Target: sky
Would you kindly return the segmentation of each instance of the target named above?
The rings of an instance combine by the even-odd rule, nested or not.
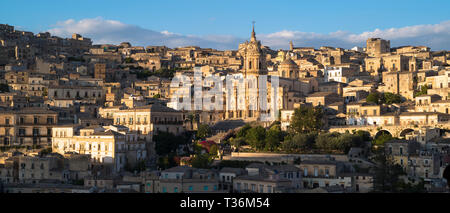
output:
[[[391,41],[391,46],[414,45],[424,45],[436,50],[450,50],[450,0],[435,0],[431,1],[419,0],[372,1],[340,0],[303,1],[299,0],[226,0],[172,0],[168,1],[152,0],[143,1],[135,0],[122,1],[114,0],[66,0],[62,1],[52,0],[31,1],[27,0],[2,0],[0,11],[0,23],[12,25],[19,29],[36,33],[47,31],[57,36],[68,37],[74,32],[93,39],[94,43],[106,43],[117,44],[124,41],[128,41],[137,46],[162,45],[173,47],[192,45],[222,49],[237,49],[239,43],[249,39],[252,21],[256,21],[255,28],[258,40],[273,49],[287,48],[290,40],[297,46],[317,47],[326,46],[349,48],[356,46],[365,46],[365,40],[369,37],[380,37]]]

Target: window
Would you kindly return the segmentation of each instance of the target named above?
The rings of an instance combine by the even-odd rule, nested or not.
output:
[[[189,186],[188,190],[189,188],[189,191],[193,191],[193,186]]]
[[[208,186],[204,186],[204,191],[208,191],[209,186],[208,188]]]
[[[37,128],[33,128],[33,136],[39,136],[39,129]]]
[[[174,187],[174,192],[177,193],[178,191],[178,187]]]
[[[166,193],[167,192],[165,187],[163,187],[162,190],[163,193]]]

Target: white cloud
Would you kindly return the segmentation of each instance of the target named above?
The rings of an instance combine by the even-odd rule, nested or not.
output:
[[[365,42],[368,38],[375,37],[391,40],[391,46],[415,45],[416,46],[423,45],[431,47],[434,50],[450,49],[450,21],[445,21],[438,24],[408,26],[400,28],[392,28],[383,30],[377,29],[373,31],[356,34],[343,31],[339,31],[326,34],[309,33],[296,31],[283,31],[266,35],[260,35],[259,37],[266,46],[280,46],[286,48],[288,45],[289,40],[293,40],[295,46],[312,46],[316,47],[323,46],[331,46],[347,48],[354,46],[365,46]]]
[[[376,29],[373,31],[357,34],[344,31],[339,31],[325,34],[310,32],[291,31],[285,30],[269,34],[257,34],[257,38],[262,41],[263,45],[269,46],[273,49],[283,48],[287,48],[289,41],[293,41],[295,46],[306,46],[311,47],[330,46],[346,48],[350,48],[354,46],[365,46],[365,41],[371,37],[379,37],[385,39],[391,40],[391,46],[414,45],[423,45],[428,46],[435,50],[450,49],[450,21],[445,21],[438,24],[421,25],[409,26],[400,28],[380,29]],[[59,36],[68,37],[73,33],[78,33],[93,39],[95,43],[106,43],[117,44],[124,41],[128,41],[135,45],[165,45],[171,47],[185,46],[192,45],[221,49],[237,49],[239,43],[247,39],[229,35],[206,35],[202,36],[188,35],[183,35],[167,31],[159,32],[147,29],[113,20],[107,20],[100,17],[91,19],[83,19],[78,21],[71,19],[59,22],[48,32]]]
[[[58,22],[53,28],[48,30],[52,34],[63,37],[69,37],[73,33],[77,33],[89,38],[93,39],[94,43],[99,44],[118,44],[125,41],[129,42],[133,45],[139,45],[143,46],[152,45],[164,45],[172,47],[195,45],[203,47],[209,47],[221,49],[230,48],[231,42],[237,42],[233,45],[237,46],[238,41],[234,40],[235,38],[231,36],[195,36],[183,35],[167,31],[167,30],[161,32],[145,29],[135,25],[125,24],[118,21],[110,20],[106,20],[100,17],[90,19],[84,19],[77,21],[71,19],[64,21]]]

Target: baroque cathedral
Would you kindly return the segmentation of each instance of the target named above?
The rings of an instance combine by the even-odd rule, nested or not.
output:
[[[258,121],[265,120],[261,117],[270,115],[276,117],[278,116],[278,110],[294,109],[294,102],[300,102],[299,99],[309,91],[301,91],[308,90],[309,85],[305,85],[305,83],[290,77],[297,76],[289,69],[296,64],[289,58],[280,65],[280,69],[285,73],[285,68],[287,74],[269,73],[267,66],[266,55],[267,57],[266,48],[261,45],[261,41],[257,40],[254,26],[253,24],[250,41],[239,44],[238,54],[242,57],[243,64],[241,71],[243,77],[248,81],[244,88],[234,87],[230,97],[225,97],[225,103],[232,106],[232,110],[225,110],[224,119],[242,119],[247,121],[252,120]],[[266,87],[262,88],[259,81],[266,82]],[[260,96],[262,91],[266,96]],[[265,101],[265,106],[260,105]],[[271,102],[274,97],[275,103]],[[277,82],[273,81],[277,78]]]

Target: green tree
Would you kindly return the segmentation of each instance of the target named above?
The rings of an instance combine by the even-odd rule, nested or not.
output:
[[[161,98],[161,95],[160,94],[156,94],[152,97],[156,99]]]
[[[215,144],[211,146],[209,150],[209,156],[214,159],[215,158],[216,158],[218,154],[219,148],[217,144]]]
[[[263,150],[265,147],[265,143],[266,129],[261,126],[257,126],[255,127],[254,127],[249,130],[248,131],[246,135],[246,139],[249,145],[256,150]]]
[[[400,176],[405,174],[401,166],[395,163],[391,156],[385,155],[384,150],[379,150],[374,159],[376,165],[375,169],[374,186],[374,191],[379,192],[399,192],[399,187],[401,183],[399,180]]]
[[[269,151],[273,151],[277,149],[279,146],[282,139],[282,134],[281,127],[278,125],[274,125],[267,131],[266,135],[266,139],[265,150]]]
[[[244,137],[239,137],[235,138],[231,138],[230,141],[231,145],[235,146],[238,151],[240,147],[247,144],[246,143],[246,142]]]
[[[366,102],[371,103],[379,104],[380,102],[381,96],[379,92],[376,91],[371,93],[366,97]]]
[[[245,137],[248,131],[252,128],[249,124],[245,124],[241,129],[240,128],[236,134],[236,137]]]
[[[201,124],[198,128],[196,136],[198,137],[196,138],[203,139],[209,136],[210,134],[211,136],[211,131],[212,133],[210,126],[205,124]]]
[[[209,155],[210,154],[198,154],[192,159],[191,163],[192,167],[197,168],[209,168],[213,160]]]
[[[357,130],[355,134],[359,136],[363,141],[372,141],[372,139],[370,135],[370,132],[362,130]]]
[[[385,142],[389,141],[393,139],[392,135],[387,133],[382,133],[382,134],[375,138],[373,142],[373,144],[379,146],[383,146]]]
[[[425,95],[429,93],[427,93],[428,87],[427,85],[423,85],[421,86],[420,87],[419,91],[418,91],[414,94],[414,98],[415,97],[422,95]]]
[[[327,133],[319,134],[316,139],[315,144],[317,148],[326,151],[333,150],[335,146],[336,140],[337,138],[340,134],[336,132],[332,132],[334,133]]]
[[[300,133],[288,138],[283,142],[283,147],[282,145],[283,150],[287,152],[294,153],[303,150],[308,150],[314,148],[316,134],[313,133],[305,134]]]
[[[384,103],[389,104],[397,103],[401,103],[402,101],[401,96],[397,94],[389,93],[391,92],[387,92],[383,94],[384,98]]]
[[[342,134],[334,132],[335,133],[326,133],[318,135],[315,145],[318,148],[325,151],[333,151],[333,150],[341,152],[346,153],[353,147],[362,147],[365,145],[364,140],[364,138],[357,134],[353,134],[347,133]]]
[[[161,131],[157,134],[153,136],[153,140],[155,143],[155,148],[158,155],[165,156],[169,155],[171,153],[175,152],[180,145],[185,144],[187,143],[187,139],[183,136],[182,135],[178,136],[175,136],[174,134],[167,132],[161,132]]]
[[[364,145],[364,140],[359,136],[355,134],[351,134],[347,133],[346,134],[342,134],[339,136],[337,140],[334,148],[342,152],[347,153],[349,152],[350,148],[355,147],[363,147]]]
[[[323,113],[322,108],[318,107],[304,106],[302,106],[294,110],[294,115],[292,116],[290,128],[295,132],[298,133],[309,133],[314,131],[318,131],[322,128],[323,124]]]

